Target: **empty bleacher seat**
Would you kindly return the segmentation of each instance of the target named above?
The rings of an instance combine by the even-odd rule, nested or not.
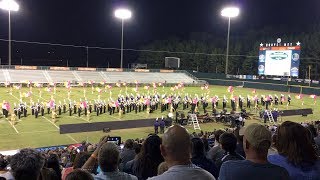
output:
[[[94,71],[75,71],[84,83],[85,82],[92,80],[96,82],[101,82],[106,80],[100,75],[100,72]]]
[[[13,83],[17,83],[25,81],[27,81],[31,80],[33,82],[37,82],[44,83],[48,82],[48,81],[42,71],[43,70],[8,70],[9,74],[11,78],[11,82]]]
[[[38,82],[45,83],[52,82],[61,83],[67,81],[71,81],[86,82],[91,80],[97,83],[104,81],[107,83],[115,83],[120,82],[135,83],[136,80],[140,83],[166,82],[167,83],[181,83],[181,82],[186,84],[193,83],[194,79],[186,74],[181,72],[177,73],[151,72],[120,72],[86,71],[61,71],[39,70],[4,70],[4,69],[0,71],[0,82],[6,82],[6,77],[4,76],[4,72],[8,72],[10,77],[10,82],[15,83],[26,81]]]
[[[77,80],[73,73],[71,72],[73,71],[47,71],[51,78],[53,82],[60,83],[67,81],[77,81]]]

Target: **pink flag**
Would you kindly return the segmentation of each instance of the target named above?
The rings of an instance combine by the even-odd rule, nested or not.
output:
[[[231,93],[232,91],[233,93],[233,86],[229,86],[227,89],[227,92]]]

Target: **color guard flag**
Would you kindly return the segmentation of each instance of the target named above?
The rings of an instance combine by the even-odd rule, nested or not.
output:
[[[233,93],[233,86],[229,86],[227,89],[227,92],[231,93],[232,91]]]
[[[97,87],[96,86],[96,91],[99,93],[103,92],[102,91],[102,89],[101,89]]]
[[[316,95],[313,94],[309,96],[310,98],[315,99],[316,99]]]
[[[109,89],[113,88],[112,87],[112,86],[108,84],[106,87]]]
[[[149,89],[149,85],[146,85],[145,87],[144,85],[144,89],[148,90]]]
[[[300,95],[296,95],[295,98],[298,99],[302,99],[302,94],[298,94]]]

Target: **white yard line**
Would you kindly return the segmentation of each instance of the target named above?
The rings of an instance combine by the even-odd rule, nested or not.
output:
[[[20,99],[12,94],[10,92],[10,95],[19,101],[20,104]]]
[[[67,134],[65,135],[68,137],[76,143],[78,143],[78,141],[74,139],[71,135]]]
[[[47,118],[43,116],[41,117],[45,119],[53,125],[59,130],[61,129],[54,123]]]
[[[20,103],[20,99],[12,94],[9,94],[19,101],[19,105]],[[26,107],[31,107],[27,105],[26,105]]]
[[[70,116],[76,119],[81,119],[87,122],[91,123],[91,122],[82,117],[74,116]]]
[[[43,116],[41,117],[45,119],[52,124],[58,129],[60,130],[60,128],[55,124],[47,118]],[[77,143],[79,142],[75,140],[71,135],[67,134],[66,135],[66,136],[76,143]]]
[[[13,128],[16,132],[18,135],[19,133],[19,132],[16,128],[11,122],[11,121],[8,120],[8,122]]]
[[[40,98],[46,101],[48,101],[42,97],[38,96],[34,94],[32,94],[32,95]]]
[[[21,132],[21,134],[28,134],[39,133],[52,132],[60,132],[57,130],[48,130],[44,131],[35,131],[25,132]],[[0,135],[1,135],[1,134],[0,133]]]

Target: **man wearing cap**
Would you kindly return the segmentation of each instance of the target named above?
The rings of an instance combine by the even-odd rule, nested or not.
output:
[[[283,168],[279,166],[274,165],[268,162],[267,158],[268,150],[271,145],[271,133],[265,126],[258,124],[254,123],[240,130],[240,134],[245,136],[243,138],[244,149],[246,156],[246,160],[230,161],[224,162],[221,167],[219,175],[219,180],[247,179],[251,179],[268,180],[272,179],[275,180],[285,180],[289,179],[288,172]]]

